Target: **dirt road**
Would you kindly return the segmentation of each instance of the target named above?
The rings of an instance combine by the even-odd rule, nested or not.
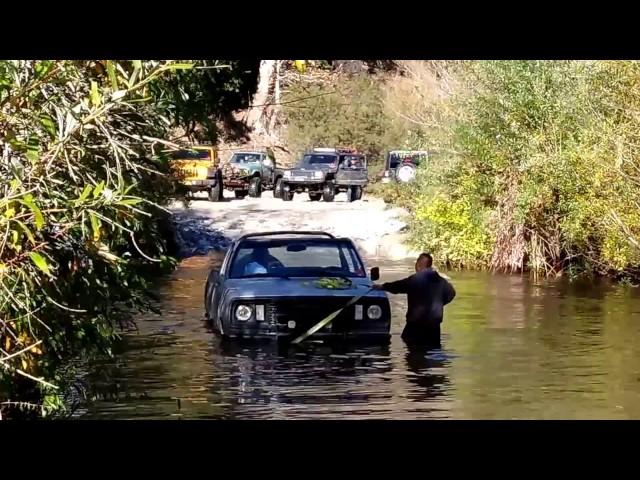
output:
[[[225,201],[217,203],[210,202],[203,196],[192,201],[186,210],[181,202],[171,206],[185,256],[205,254],[212,250],[224,250],[232,240],[245,233],[279,230],[321,230],[353,239],[357,243],[363,254],[370,258],[400,259],[415,254],[403,245],[406,211],[396,208],[387,208],[382,200],[365,196],[362,200],[351,203],[347,202],[345,193],[338,195],[333,203],[311,202],[306,194],[297,194],[290,203],[273,198],[272,192],[266,192],[258,199],[248,197],[241,200],[230,198],[230,192],[225,192]]]

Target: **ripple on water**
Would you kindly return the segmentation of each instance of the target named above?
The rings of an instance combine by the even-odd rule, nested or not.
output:
[[[163,314],[138,317],[139,332],[126,335],[115,360],[93,364],[85,378],[97,400],[83,405],[78,414],[88,418],[330,419],[391,418],[400,419],[467,418],[640,418],[640,351],[633,347],[640,334],[640,301],[636,293],[625,293],[615,286],[576,287],[563,283],[535,284],[526,278],[467,272],[449,273],[459,295],[445,313],[442,350],[409,351],[399,337],[404,321],[405,299],[401,296],[391,297],[394,314],[390,347],[332,348],[314,345],[303,351],[282,352],[269,345],[250,346],[221,343],[202,323],[202,289],[210,266],[220,262],[221,253],[187,259],[162,288]],[[396,279],[411,271],[411,262],[378,262],[384,281]]]

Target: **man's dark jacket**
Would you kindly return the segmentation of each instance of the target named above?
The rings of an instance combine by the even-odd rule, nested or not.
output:
[[[386,291],[393,294],[407,294],[408,306],[406,318],[408,324],[419,325],[425,327],[438,327],[443,320],[443,307],[454,299],[456,293],[452,285],[430,267],[404,279],[383,284],[382,288]]]

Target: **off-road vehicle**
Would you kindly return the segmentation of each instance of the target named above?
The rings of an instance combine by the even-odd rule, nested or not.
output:
[[[321,198],[326,202],[332,202],[338,192],[347,192],[347,197],[349,202],[361,199],[363,190],[368,181],[367,161],[366,156],[351,149],[321,148],[316,148],[304,155],[297,166],[283,172],[281,197],[285,201],[293,200],[294,193],[308,192],[311,201],[317,201]]]

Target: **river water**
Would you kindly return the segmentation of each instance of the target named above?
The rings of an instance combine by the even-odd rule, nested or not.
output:
[[[527,277],[453,271],[450,275],[459,295],[444,313],[442,350],[409,351],[399,336],[404,323],[405,296],[390,296],[394,315],[391,344],[387,347],[344,347],[338,350],[318,345],[283,352],[266,345],[256,346],[221,343],[203,323],[203,287],[209,267],[218,260],[213,257],[188,258],[161,288],[163,314],[138,317],[139,332],[126,334],[113,360],[92,364],[84,377],[93,398],[76,411],[75,417],[95,419],[634,419],[640,418],[640,350],[636,344],[640,339],[640,289],[606,283],[535,282]],[[412,270],[409,262],[380,262],[382,281],[398,279]]]

